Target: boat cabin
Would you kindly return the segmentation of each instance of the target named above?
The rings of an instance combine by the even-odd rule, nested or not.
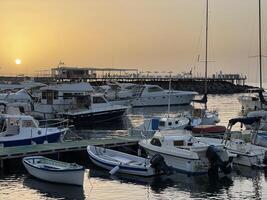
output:
[[[166,131],[162,132],[158,131],[152,138],[150,141],[150,144],[154,146],[162,147],[167,148],[180,148],[185,149],[193,147],[204,147],[208,146],[203,143],[198,142],[194,137],[185,131],[184,130],[180,130],[178,134],[177,131]]]
[[[18,115],[2,115],[1,128],[1,132],[0,136],[10,136],[17,135],[19,134],[21,129],[30,128],[37,128],[39,127],[38,123],[34,118],[30,116]]]
[[[53,85],[41,88],[41,92],[40,103],[45,104],[51,105],[58,104],[70,104],[76,96],[80,98],[81,100],[81,96],[85,96],[93,92],[94,90],[92,86],[88,83],[82,83],[84,82],[80,83],[68,84],[63,84]]]
[[[143,85],[143,87],[141,91],[142,96],[143,95],[147,95],[156,93],[160,93],[165,92],[165,90],[159,86],[157,85]]]
[[[176,118],[170,117],[172,118],[167,117],[163,117],[165,118],[160,118],[159,122],[158,127],[159,130],[174,129],[181,127],[182,124],[186,124],[185,125],[189,123],[189,120],[186,118]]]

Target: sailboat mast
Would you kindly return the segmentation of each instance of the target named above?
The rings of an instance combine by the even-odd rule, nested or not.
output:
[[[171,96],[170,98],[171,92],[171,72],[170,74],[169,85],[169,89],[168,102],[168,113],[167,117],[169,118],[170,110],[170,102],[171,104],[170,100]]]
[[[261,27],[261,0],[259,0],[259,57],[260,73],[260,89],[262,89],[262,42]]]
[[[208,21],[209,23],[208,19],[209,15],[208,17],[209,9],[209,0],[206,0],[206,29],[205,36],[206,34],[205,43],[205,85],[204,92],[206,96],[207,94],[207,76],[208,60]],[[207,105],[205,102],[205,107],[207,107]]]

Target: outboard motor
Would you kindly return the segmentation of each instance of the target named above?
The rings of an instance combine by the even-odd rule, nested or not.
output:
[[[170,175],[172,172],[171,167],[166,164],[164,160],[164,157],[159,154],[155,154],[150,160],[151,167],[155,169],[156,173],[156,174],[160,174],[161,172],[161,171],[165,173],[166,174]]]
[[[231,162],[232,164],[233,157],[231,157],[227,160],[229,161],[223,161],[219,155],[218,156],[217,150],[215,146],[211,145],[212,146],[209,146],[206,152],[206,156],[208,159],[210,163],[210,168],[208,172],[209,176],[212,175],[218,174],[220,168],[220,170],[225,174],[227,174],[231,173],[232,169]]]
[[[265,151],[264,159],[263,160],[263,164],[267,165],[267,151]]]

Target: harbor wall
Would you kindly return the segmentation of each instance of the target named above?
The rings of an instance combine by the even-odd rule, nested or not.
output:
[[[208,94],[227,94],[242,93],[246,93],[248,89],[253,88],[252,86],[235,84],[232,83],[227,81],[220,81],[216,80],[212,81],[210,80],[207,85],[208,87]],[[173,90],[195,91],[202,95],[204,92],[204,86],[205,82],[204,81],[196,80],[180,80],[176,81],[176,80],[171,82],[171,86]],[[169,89],[169,81],[151,81],[145,80],[147,81],[131,81],[131,83],[143,84],[147,84],[158,85],[165,89]],[[104,82],[101,81],[97,82],[92,82],[92,85],[102,85],[106,83]]]

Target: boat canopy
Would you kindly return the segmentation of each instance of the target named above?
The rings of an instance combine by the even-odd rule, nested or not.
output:
[[[239,122],[245,124],[250,125],[256,122],[260,122],[260,121],[262,117],[242,117],[240,118],[234,118],[229,120],[229,124],[233,126],[234,125]]]

